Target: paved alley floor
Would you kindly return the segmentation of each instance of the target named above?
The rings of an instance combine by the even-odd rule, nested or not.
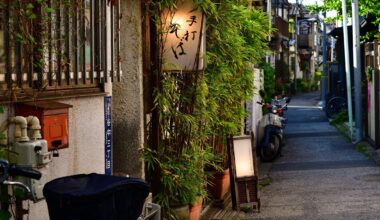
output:
[[[329,219],[333,220],[340,219],[380,219],[380,167],[374,162],[355,150],[355,146],[346,140],[329,123],[323,112],[316,107],[320,93],[307,93],[293,98],[286,114],[288,118],[288,124],[286,128],[287,143],[283,150],[283,157],[277,158],[271,167],[269,175],[272,180],[271,184],[261,189],[261,213],[250,215],[248,219]]]

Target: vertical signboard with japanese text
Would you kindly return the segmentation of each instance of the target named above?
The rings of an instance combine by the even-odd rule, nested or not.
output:
[[[164,59],[163,68],[164,71],[181,71],[188,72],[202,70],[204,69],[205,41],[205,35],[204,31],[205,23],[205,18],[201,11],[194,9],[194,5],[192,0],[178,1],[177,8],[173,11],[166,10],[162,15],[163,27],[164,32],[163,37],[163,61]]]
[[[112,121],[111,114],[112,114],[111,110],[112,102],[112,98],[111,96],[108,96],[104,97],[104,110],[105,130],[105,174],[108,175],[112,175]]]

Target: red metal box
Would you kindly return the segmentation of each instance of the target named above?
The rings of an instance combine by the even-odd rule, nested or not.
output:
[[[72,105],[70,105],[53,101],[38,101],[34,102],[21,103],[16,105],[15,115],[20,116],[26,117],[31,115],[36,116],[40,120],[42,137],[47,140],[48,144],[49,150],[53,150],[53,147],[64,148],[68,147],[68,139],[69,135],[68,126],[68,109],[72,107]]]

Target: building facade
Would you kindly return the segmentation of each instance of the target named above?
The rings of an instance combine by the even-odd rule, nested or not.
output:
[[[0,101],[4,111],[0,118],[3,123],[24,109],[24,103],[36,108],[40,101],[51,103],[43,108],[49,109],[55,102],[67,106],[67,121],[62,125],[66,131],[67,145],[60,146],[58,142],[48,142],[50,152],[56,152],[53,145],[57,143],[59,156],[53,158],[47,165],[40,168],[46,181],[60,177],[83,173],[99,173],[127,175],[144,179],[144,166],[139,152],[144,145],[143,65],[143,44],[142,27],[143,15],[142,2],[138,0],[116,1],[99,1],[83,0],[73,6],[69,0],[65,3],[58,1],[45,1],[39,5],[15,5],[10,1],[0,7]],[[46,203],[44,199],[29,203],[29,219],[49,219]],[[3,132],[9,138],[3,148],[11,148],[10,144],[15,141],[13,125]],[[19,12],[28,8],[30,13],[29,17],[18,16]],[[47,126],[40,117],[42,127]],[[47,140],[47,132],[43,133],[43,138]]]

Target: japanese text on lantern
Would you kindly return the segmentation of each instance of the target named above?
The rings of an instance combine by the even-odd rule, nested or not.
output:
[[[178,60],[180,55],[181,56],[186,55],[185,46],[189,41],[194,41],[196,38],[197,30],[193,31],[192,30],[190,34],[189,31],[190,30],[186,29],[186,26],[190,27],[195,23],[197,23],[197,18],[195,15],[191,15],[189,19],[190,20],[186,20],[184,32],[182,36],[179,36],[179,30],[181,27],[181,25],[176,23],[171,23],[169,27],[169,34],[174,34],[175,36],[179,41],[177,45],[173,45],[172,44],[171,49],[176,60],[177,59]]]
[[[202,24],[204,21],[201,11],[193,10],[192,2],[183,2],[177,9],[174,15],[169,21],[165,21],[167,34],[164,38],[165,43],[164,48],[164,70],[179,71],[194,71],[203,69],[203,56],[205,49],[204,41],[205,37],[202,29],[204,29]]]

